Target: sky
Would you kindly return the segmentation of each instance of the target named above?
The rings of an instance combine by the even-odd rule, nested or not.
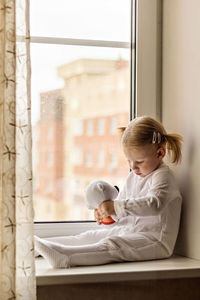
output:
[[[89,39],[126,42],[130,42],[130,0],[38,0],[30,0],[30,30],[31,36],[39,36],[68,38]],[[79,58],[93,58],[116,59],[120,58],[129,59],[129,49],[122,49],[95,47],[75,46],[59,45],[39,44],[31,43],[31,64],[32,78],[31,82],[32,98],[32,123],[36,123],[39,117],[39,94],[42,92],[63,87],[63,80],[57,77],[57,67],[64,64]]]

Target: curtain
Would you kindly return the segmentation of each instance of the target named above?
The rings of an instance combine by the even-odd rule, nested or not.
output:
[[[31,148],[31,117],[30,94],[30,65],[29,48],[30,44],[29,25],[29,0],[0,0],[0,245],[1,249],[0,256],[0,300],[13,299],[20,299],[29,300],[36,299],[34,260],[33,233],[33,215],[32,192],[32,171]]]

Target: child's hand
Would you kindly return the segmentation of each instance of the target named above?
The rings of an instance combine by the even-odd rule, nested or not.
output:
[[[96,208],[94,211],[94,216],[95,220],[98,224],[99,226],[102,222],[102,218],[98,209]]]
[[[116,215],[114,208],[114,201],[112,200],[107,200],[103,202],[99,205],[98,209],[101,217],[101,218],[105,218],[112,215]]]

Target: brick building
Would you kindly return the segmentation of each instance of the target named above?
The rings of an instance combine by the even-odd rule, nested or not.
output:
[[[70,220],[89,219],[93,218],[93,213],[88,210],[85,203],[85,188],[92,180],[103,179],[121,187],[128,172],[128,166],[123,155],[120,143],[120,137],[116,127],[126,126],[129,120],[129,101],[130,97],[129,66],[127,61],[119,60],[81,59],[58,67],[58,75],[64,79],[64,89],[46,92],[41,94],[41,113],[38,128],[39,135],[38,142],[38,154],[37,175],[38,181],[36,195],[36,219],[47,220]]]
[[[63,202],[64,193],[63,184],[63,154],[64,156],[63,147],[64,140],[63,133],[63,113],[64,99],[62,95],[62,90],[59,89],[46,92],[40,94],[40,119],[37,125],[37,131],[38,135],[37,142],[37,162],[35,170],[36,176],[35,207],[36,212],[37,210],[37,218],[42,217],[45,212],[50,220],[59,213],[59,209],[58,202]]]

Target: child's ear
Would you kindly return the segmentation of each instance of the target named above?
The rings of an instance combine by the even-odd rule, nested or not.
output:
[[[164,158],[164,157],[166,153],[166,149],[164,147],[160,147],[157,151],[157,157],[160,159]]]

